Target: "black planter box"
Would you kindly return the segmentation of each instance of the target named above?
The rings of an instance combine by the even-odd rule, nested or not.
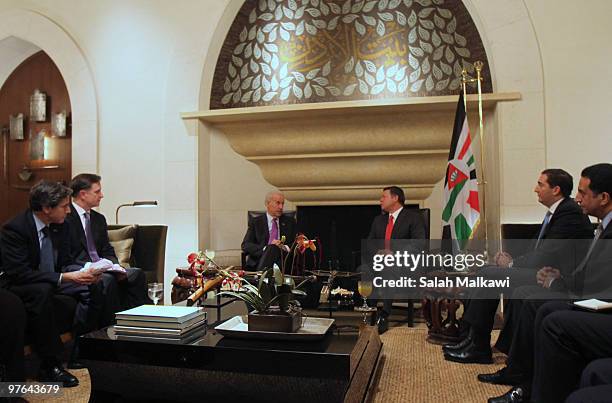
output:
[[[252,331],[279,332],[292,333],[297,331],[302,326],[302,315],[301,310],[285,314],[260,314],[252,312],[248,314],[248,330]]]

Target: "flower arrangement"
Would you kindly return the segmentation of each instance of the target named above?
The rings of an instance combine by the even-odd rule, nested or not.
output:
[[[288,257],[292,256],[290,275],[297,275],[301,274],[305,268],[305,259],[306,261],[305,252],[309,250],[316,253],[317,248],[315,244],[316,240],[311,240],[301,233],[297,235],[297,236],[289,251],[283,260],[283,271],[284,273]],[[317,261],[316,254],[313,253],[314,267],[317,267]]]
[[[282,314],[287,314],[298,309],[300,304],[296,301],[296,296],[305,296],[306,294],[301,288],[310,281],[314,280],[314,276],[308,277],[296,286],[293,278],[284,275],[278,266],[274,264],[274,267],[263,272],[259,279],[258,286],[256,287],[243,278],[242,281],[246,292],[224,291],[219,294],[237,298],[243,301],[253,308],[254,312],[261,314],[271,313]]]

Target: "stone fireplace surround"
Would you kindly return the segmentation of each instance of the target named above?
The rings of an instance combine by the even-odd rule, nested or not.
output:
[[[284,192],[288,200],[297,206],[348,205],[377,204],[381,188],[393,184],[400,186],[406,191],[407,202],[432,209],[432,228],[438,224],[434,221],[443,207],[439,192],[445,172],[457,100],[457,95],[414,98],[336,102],[213,110],[183,113],[182,118],[186,120],[198,119],[207,126],[212,125],[224,133],[233,149],[247,160],[256,164],[267,181]],[[522,99],[520,93],[483,94],[483,112],[485,120],[485,173],[487,184],[486,194],[488,231],[499,231],[499,146],[496,121],[496,105],[500,102],[516,101]],[[468,113],[475,155],[479,158],[480,148],[476,95],[468,95]],[[439,190],[433,197],[434,188]]]

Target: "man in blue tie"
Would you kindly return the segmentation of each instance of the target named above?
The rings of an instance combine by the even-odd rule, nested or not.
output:
[[[538,274],[538,281],[542,287],[540,293],[533,293],[523,302],[511,349],[505,367],[497,373],[511,375],[513,388],[504,395],[489,399],[489,403],[520,402],[529,401],[532,390],[534,402],[562,402],[578,383],[580,373],[588,361],[597,358],[610,357],[612,353],[611,332],[611,322],[604,313],[594,314],[572,311],[568,300],[596,298],[612,301],[612,276],[610,272],[612,261],[612,195],[612,164],[604,163],[587,167],[582,171],[576,198],[584,212],[600,220],[593,240],[589,243],[587,251],[571,273],[565,274],[553,267],[544,268]]]
[[[588,219],[574,200],[570,197],[573,187],[573,177],[563,169],[547,169],[541,172],[534,190],[538,197],[538,201],[547,208],[542,224],[529,252],[522,256],[514,258],[505,252],[498,253],[494,259],[497,267],[483,269],[479,273],[488,277],[503,276],[511,276],[513,288],[523,285],[531,285],[537,289],[536,276],[537,270],[545,266],[557,266],[566,265],[568,270],[574,269],[568,266],[563,251],[564,239],[592,239],[592,228]],[[490,299],[489,290],[481,289],[473,292],[470,296],[463,319],[469,330],[468,334],[460,343],[443,347],[445,359],[456,362],[467,363],[492,363],[492,355],[490,337],[498,304],[500,298]],[[504,328],[495,347],[504,352],[508,352],[512,336],[512,330],[520,310],[520,301],[512,300],[508,303]],[[508,382],[504,378],[494,382]],[[500,271],[500,267],[509,269]]]
[[[41,358],[39,381],[61,382],[66,388],[78,385],[78,380],[63,367],[59,357],[63,349],[55,317],[53,297],[57,292],[78,298],[77,315],[79,309],[87,311],[88,286],[99,281],[99,276],[92,271],[81,271],[79,266],[72,265],[69,248],[69,231],[64,220],[69,211],[71,189],[56,182],[41,181],[31,188],[29,201],[30,207],[7,222],[0,233],[0,243],[2,262],[0,283],[22,299],[28,316],[27,330],[35,350]]]

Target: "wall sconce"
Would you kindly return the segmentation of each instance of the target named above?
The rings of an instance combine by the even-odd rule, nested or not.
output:
[[[116,210],[116,224],[118,224],[118,218],[119,210],[123,207],[153,207],[158,205],[158,201],[135,201],[133,202],[119,205]]]

